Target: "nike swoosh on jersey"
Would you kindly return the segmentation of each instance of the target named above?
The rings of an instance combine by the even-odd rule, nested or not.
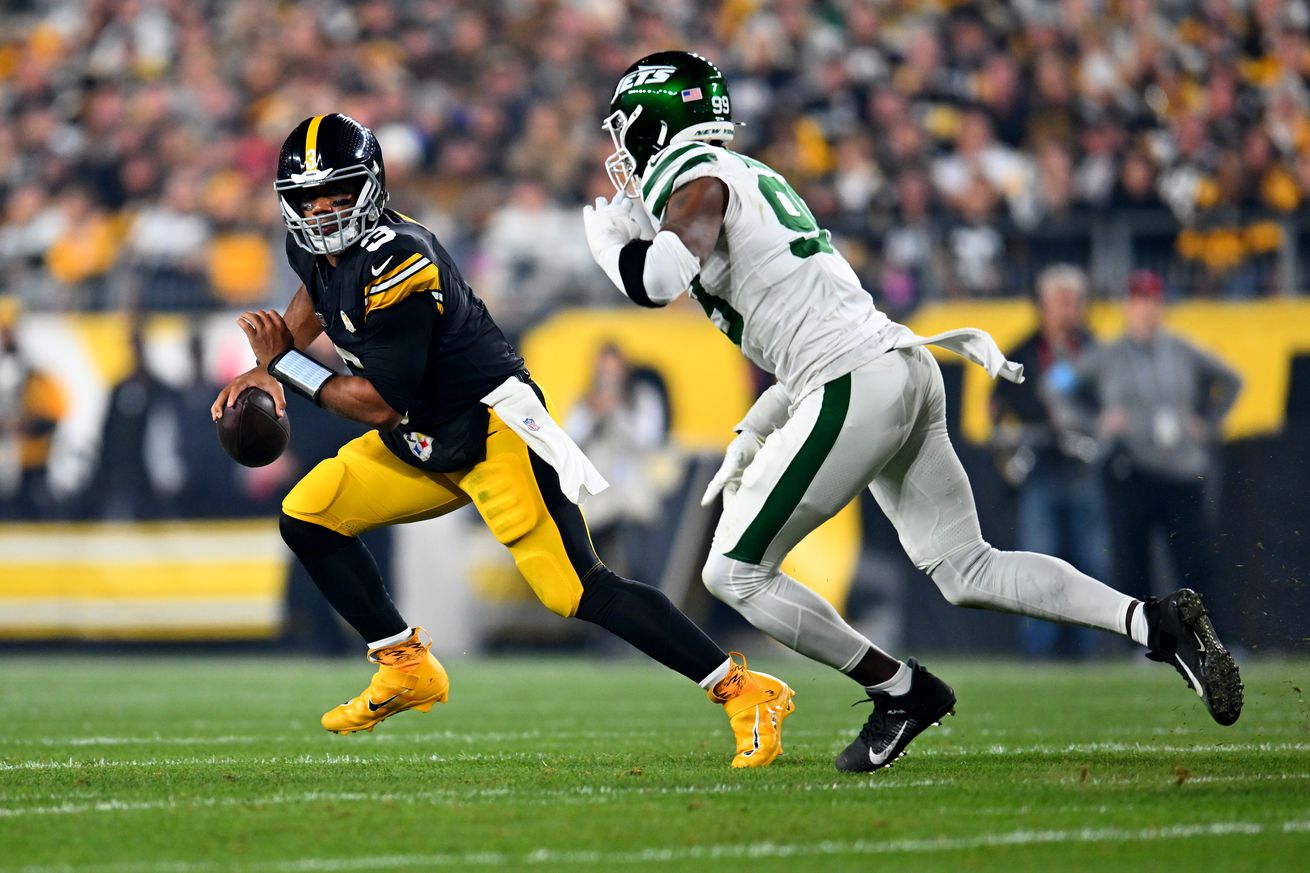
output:
[[[371,269],[371,272],[374,277],[380,276],[394,256],[394,255],[388,257],[384,262],[376,267]]]
[[[396,699],[400,695],[395,695],[380,703],[376,704],[369,698],[367,702],[368,707],[371,712],[375,712],[389,704]]]
[[[881,754],[875,753],[871,747],[869,751],[869,761],[876,766],[880,766],[885,763],[902,735],[906,729],[907,723],[903,722],[897,733]]]

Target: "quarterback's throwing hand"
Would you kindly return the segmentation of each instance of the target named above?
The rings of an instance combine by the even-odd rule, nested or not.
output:
[[[763,439],[749,431],[742,431],[728,446],[721,466],[707,487],[701,501],[702,507],[708,507],[721,492],[726,496],[730,496],[736,492],[740,486],[743,473],[763,445]]]

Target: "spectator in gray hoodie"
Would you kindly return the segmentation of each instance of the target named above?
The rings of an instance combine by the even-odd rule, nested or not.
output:
[[[1123,338],[1095,349],[1080,362],[1071,398],[1074,411],[1095,422],[1094,430],[1103,444],[1106,494],[1116,575],[1116,588],[1142,598],[1151,594],[1150,542],[1156,530],[1163,534],[1184,585],[1203,592],[1210,587],[1212,515],[1206,512],[1206,480],[1213,472],[1221,425],[1240,391],[1240,376],[1215,356],[1162,329],[1164,286],[1159,276],[1142,269],[1130,275],[1125,306],[1126,330]]]

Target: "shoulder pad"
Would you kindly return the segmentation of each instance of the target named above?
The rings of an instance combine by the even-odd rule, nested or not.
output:
[[[364,310],[366,318],[372,312],[394,305],[415,292],[440,289],[440,272],[431,233],[420,224],[413,222],[398,222],[379,225],[361,244],[365,259],[361,272],[363,282]]]
[[[647,169],[642,182],[642,198],[657,218],[661,215],[669,197],[682,184],[702,175],[713,174],[722,150],[708,144],[699,142],[673,144],[656,155]],[[692,175],[693,168],[701,168]]]

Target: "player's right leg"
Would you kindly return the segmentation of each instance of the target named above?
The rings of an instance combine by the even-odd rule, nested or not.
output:
[[[929,354],[921,349],[914,352],[915,384],[927,387],[921,418],[910,439],[876,477],[870,487],[879,504],[895,526],[903,546],[914,564],[929,574],[950,603],[1093,627],[1123,634],[1148,647],[1152,658],[1172,663],[1204,701],[1215,720],[1227,725],[1236,720],[1242,706],[1242,687],[1235,662],[1221,644],[1197,595],[1185,589],[1163,600],[1138,601],[1082,573],[1063,560],[1032,552],[1001,552],[983,541],[968,478],[948,438],[940,370]]]
[[[780,570],[782,560],[800,540],[849,503],[910,436],[918,405],[903,353],[891,352],[830,383],[800,400],[789,421],[770,436],[745,472],[738,492],[727,497],[703,575],[707,588],[761,630],[793,649],[843,672],[862,685],[877,707],[852,747],[837,760],[839,770],[871,771],[889,765],[921,731],[952,710],[956,698],[950,688],[916,663],[903,663],[887,654],[849,625],[826,600]]]
[[[446,672],[430,651],[430,643],[402,618],[386,591],[376,563],[357,535],[377,526],[439,516],[469,502],[467,497],[442,474],[427,473],[401,462],[383,444],[375,431],[345,444],[336,456],[320,463],[297,484],[284,500],[280,525],[284,540],[303,564],[326,599],[368,644],[368,660],[379,665],[367,689],[325,713],[321,721],[325,729],[340,733],[369,730],[385,718],[409,709],[429,711],[434,703],[447,700],[449,683]]]

